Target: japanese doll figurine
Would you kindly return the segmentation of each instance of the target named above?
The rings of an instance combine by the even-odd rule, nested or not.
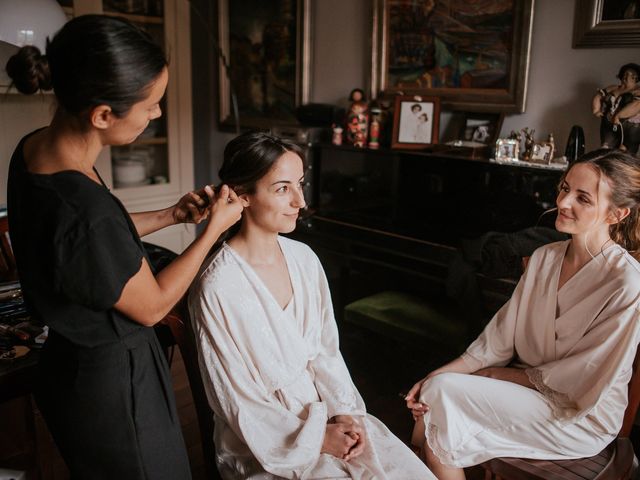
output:
[[[352,102],[347,114],[346,121],[346,142],[354,146],[363,148],[366,147],[368,130],[369,117],[368,106],[364,96],[364,92],[360,89],[354,89],[351,93],[349,98]]]

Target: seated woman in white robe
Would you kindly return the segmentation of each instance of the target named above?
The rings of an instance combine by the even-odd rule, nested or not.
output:
[[[198,345],[200,366],[210,405],[214,411],[216,455],[219,470],[224,479],[269,479],[273,478],[318,479],[350,478],[361,479],[435,479],[419,458],[378,420],[365,412],[365,406],[351,379],[338,347],[338,337],[327,280],[319,260],[306,245],[277,235],[294,230],[300,209],[305,206],[302,190],[304,172],[301,149],[294,144],[263,133],[249,133],[232,140],[226,147],[220,177],[224,183],[234,187],[244,207],[240,228],[206,263],[191,289],[189,307]]]
[[[421,446],[432,471],[441,480],[465,478],[461,467],[474,465],[496,457],[513,457],[556,460],[594,456],[614,439],[621,427],[627,402],[627,390],[639,337],[640,264],[634,258],[639,252],[640,160],[619,151],[599,150],[589,154],[570,166],[561,181],[557,202],[556,229],[570,234],[572,239],[543,246],[535,251],[511,298],[496,314],[482,333],[458,359],[430,373],[413,387],[407,396],[407,404],[416,420],[414,443]]]

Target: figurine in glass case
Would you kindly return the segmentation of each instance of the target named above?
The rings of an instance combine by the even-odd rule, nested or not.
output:
[[[640,65],[633,63],[629,63],[622,66],[617,75],[621,83],[600,89],[592,99],[592,106],[593,114],[601,118],[600,132],[602,147],[609,148],[620,148],[636,154],[640,143]]]

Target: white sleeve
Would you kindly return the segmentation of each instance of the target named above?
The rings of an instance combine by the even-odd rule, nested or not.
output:
[[[192,294],[189,306],[197,343],[201,373],[209,401],[217,417],[222,418],[235,433],[241,441],[245,443],[265,470],[274,475],[286,478],[303,478],[306,472],[314,467],[318,460],[325,433],[327,418],[326,406],[320,401],[309,405],[308,417],[304,420],[295,415],[282,406],[273,393],[268,391],[243,358],[239,350],[239,346],[225,325],[233,320],[225,316],[218,297],[212,288],[205,288],[196,295]]]

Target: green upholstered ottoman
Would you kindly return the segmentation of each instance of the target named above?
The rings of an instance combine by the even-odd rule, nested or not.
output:
[[[460,320],[457,308],[451,303],[423,299],[410,294],[394,291],[385,291],[355,301],[346,306],[344,312],[344,321],[376,332],[381,335],[390,337],[403,342],[420,343],[424,345],[441,346],[448,349],[461,350],[466,344],[466,325]]]

